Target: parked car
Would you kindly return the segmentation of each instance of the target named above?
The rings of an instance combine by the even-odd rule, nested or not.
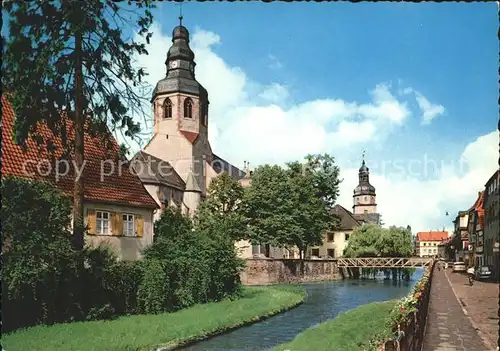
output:
[[[492,276],[492,274],[491,267],[487,266],[479,266],[475,272],[475,279],[478,280],[486,280],[491,278]]]
[[[464,262],[454,262],[453,265],[453,272],[466,272],[467,269]]]

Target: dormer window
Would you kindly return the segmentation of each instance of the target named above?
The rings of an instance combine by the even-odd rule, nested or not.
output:
[[[193,106],[192,100],[190,98],[186,98],[184,101],[184,118],[192,118],[192,114]]]
[[[168,98],[166,98],[163,104],[164,118],[172,118],[172,103],[170,99]]]

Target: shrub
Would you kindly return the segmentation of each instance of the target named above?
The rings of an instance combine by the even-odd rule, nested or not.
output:
[[[107,247],[87,247],[81,251],[75,251],[71,244],[71,234],[69,230],[71,222],[71,202],[50,184],[14,178],[6,177],[1,186],[3,205],[1,211],[3,235],[3,270],[2,274],[3,304],[3,331],[8,332],[15,329],[41,323],[45,324],[90,319],[110,318],[116,314],[135,313],[137,309],[137,291],[142,274],[140,264],[133,262],[117,262],[116,257]]]
[[[165,261],[153,258],[145,260],[144,265],[144,275],[138,290],[138,308],[141,313],[152,314],[156,314],[161,313],[167,310],[167,303],[170,293]]]
[[[61,195],[58,190],[49,184],[7,177],[3,181],[1,187],[3,201],[1,211],[3,238],[3,260],[2,285],[4,301],[3,306],[3,330],[7,331],[20,327],[41,323],[52,323],[62,320],[82,318],[82,312],[78,302],[78,295],[72,288],[75,282],[74,273],[76,269],[75,252],[71,246],[70,219],[71,209],[69,200]]]
[[[108,300],[112,305],[117,315],[131,314],[135,314],[139,312],[138,307],[138,293],[142,278],[144,273],[143,266],[141,261],[118,261],[120,262],[115,262],[106,269],[103,284],[104,291],[107,291],[109,297]]]
[[[233,242],[229,239],[213,238],[194,229],[191,219],[183,215],[177,210],[170,208],[164,211],[160,220],[155,223],[155,231],[156,239],[153,245],[144,251],[145,261],[145,274],[139,290],[141,312],[149,313],[157,313],[165,311],[174,311],[200,303],[219,300],[237,295],[240,291],[239,273],[241,262],[237,257]]]

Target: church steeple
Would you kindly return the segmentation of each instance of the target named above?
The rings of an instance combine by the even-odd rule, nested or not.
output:
[[[369,169],[366,164],[365,159],[365,153],[363,150],[362,159],[362,163],[358,173],[358,178],[359,182],[357,186],[354,190],[353,198],[354,202],[353,209],[354,214],[369,213],[376,213],[376,194],[375,187],[370,184],[369,179]]]
[[[194,95],[208,102],[208,95],[206,89],[197,82],[195,78],[195,55],[189,45],[190,40],[187,28],[182,25],[183,16],[179,16],[179,25],[174,28],[172,34],[172,45],[168,51],[165,63],[167,69],[165,78],[158,82],[153,92],[152,101],[160,94],[173,93],[185,93],[190,95]]]

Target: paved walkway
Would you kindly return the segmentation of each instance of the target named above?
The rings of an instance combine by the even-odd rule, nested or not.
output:
[[[491,282],[475,281],[473,286],[468,285],[468,277],[462,274],[452,273],[450,268],[447,273],[449,279],[455,292],[471,320],[474,327],[478,328],[478,333],[488,347],[488,349],[495,349],[498,342],[499,331],[498,316],[498,301],[499,287],[497,283]]]
[[[435,267],[431,288],[431,297],[429,306],[427,322],[422,351],[489,351],[472,325],[469,319],[464,313],[444,272],[444,269],[439,270]]]

